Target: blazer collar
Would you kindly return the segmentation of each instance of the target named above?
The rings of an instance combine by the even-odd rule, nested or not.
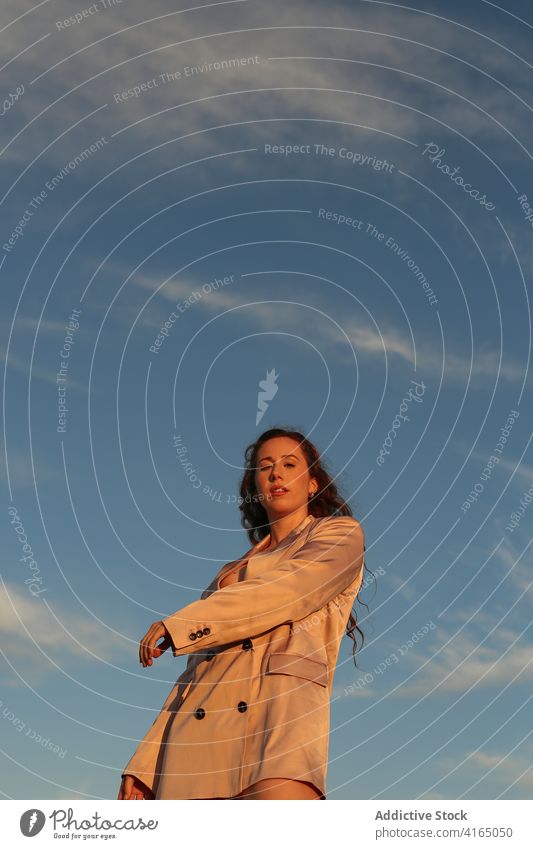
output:
[[[271,535],[269,532],[265,537],[256,544],[241,558],[228,564],[228,568],[224,568],[220,571],[215,580],[216,589],[220,589],[220,582],[225,575],[234,570],[237,566],[242,565],[249,559],[264,552],[267,557],[271,552],[265,551],[270,543]],[[316,521],[316,519],[312,514],[308,514],[300,523],[287,534],[278,546],[272,549],[272,556],[287,546],[294,537],[303,531],[312,521]]]
[[[275,551],[280,547],[285,546],[286,542],[301,532],[315,518],[309,513],[299,524],[288,533],[274,550]],[[250,556],[254,555],[254,554],[264,550],[270,544],[271,536],[270,531],[266,537],[261,540],[250,552]]]

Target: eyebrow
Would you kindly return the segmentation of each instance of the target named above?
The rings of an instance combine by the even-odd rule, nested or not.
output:
[[[297,460],[299,459],[296,455],[292,454],[288,454],[284,455],[280,455],[283,457],[292,457]],[[273,460],[274,458],[270,456],[268,456],[260,459],[258,462],[261,462],[268,459]]]

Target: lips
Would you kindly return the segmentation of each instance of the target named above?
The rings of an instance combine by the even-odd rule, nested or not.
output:
[[[271,487],[270,489],[270,493],[272,497],[278,497],[287,493],[288,491],[286,488],[282,487]]]

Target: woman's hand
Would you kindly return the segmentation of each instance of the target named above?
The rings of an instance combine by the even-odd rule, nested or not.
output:
[[[139,660],[143,666],[152,665],[152,657],[157,658],[172,645],[172,641],[166,628],[161,621],[154,622],[148,631],[141,640],[139,651]],[[163,642],[156,647],[155,644],[163,636]]]
[[[131,775],[125,775],[122,780],[117,800],[133,800],[131,799],[152,800],[156,798],[149,788],[135,776]]]

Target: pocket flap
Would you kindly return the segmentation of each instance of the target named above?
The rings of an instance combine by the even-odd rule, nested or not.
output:
[[[268,657],[267,673],[279,673],[292,675],[313,681],[325,687],[328,685],[328,670],[327,663],[320,661],[301,655],[284,652],[272,652]]]

